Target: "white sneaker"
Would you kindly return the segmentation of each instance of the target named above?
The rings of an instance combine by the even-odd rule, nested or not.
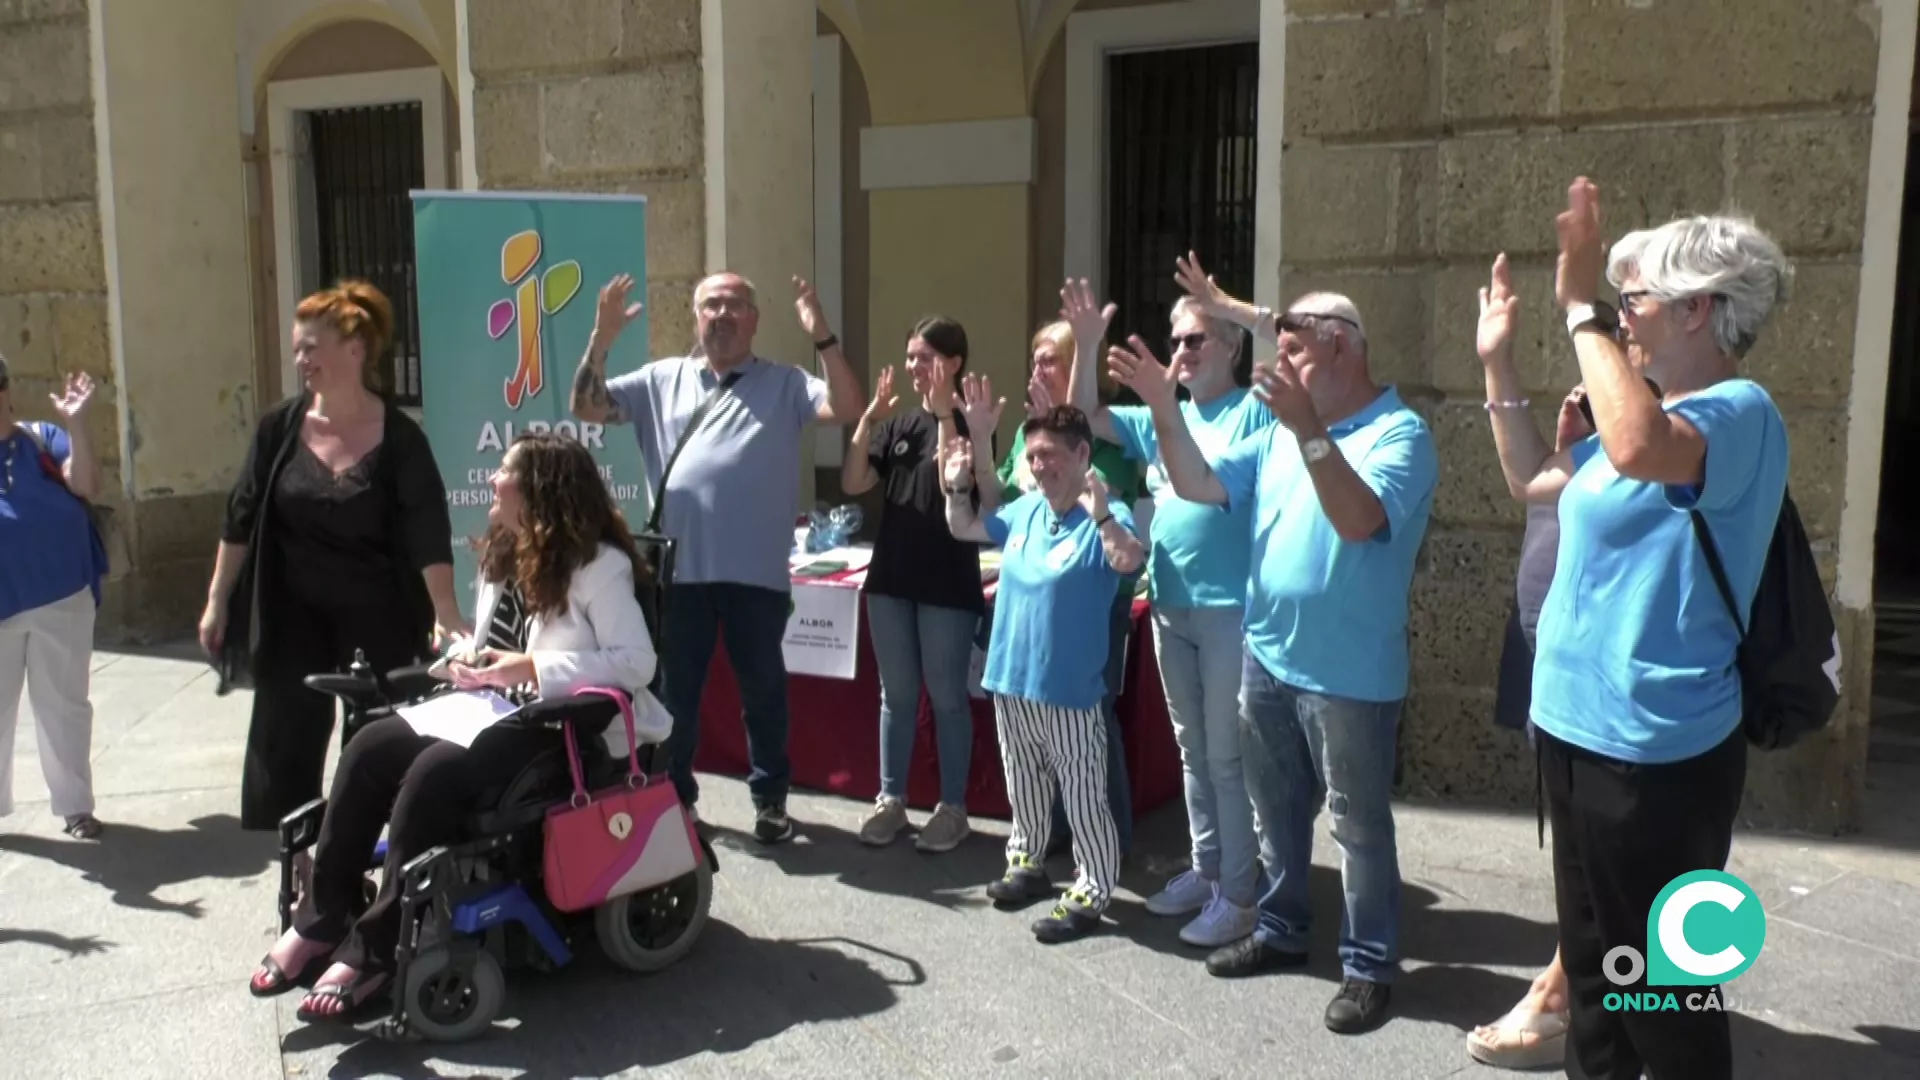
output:
[[[890,843],[908,822],[906,810],[901,800],[882,795],[876,799],[874,808],[862,824],[858,837],[866,845],[880,846]]]
[[[1231,944],[1249,936],[1254,931],[1257,920],[1257,910],[1251,907],[1241,907],[1225,899],[1216,887],[1213,897],[1205,906],[1199,915],[1182,929],[1179,935],[1182,941],[1190,945],[1207,948],[1218,948]]]
[[[1147,900],[1145,907],[1149,913],[1161,916],[1177,916],[1190,914],[1199,911],[1213,899],[1217,887],[1192,870],[1187,870],[1170,880],[1162,890]]]

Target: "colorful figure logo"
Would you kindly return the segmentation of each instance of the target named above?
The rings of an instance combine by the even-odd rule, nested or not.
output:
[[[518,409],[526,399],[540,394],[543,386],[544,361],[540,334],[543,318],[559,313],[579,291],[583,273],[576,259],[554,264],[538,276],[532,273],[542,254],[543,242],[537,230],[526,230],[509,237],[501,248],[501,273],[504,283],[515,287],[513,299],[502,299],[490,306],[486,319],[489,336],[497,341],[518,324],[518,366],[505,385],[505,400],[510,409]]]

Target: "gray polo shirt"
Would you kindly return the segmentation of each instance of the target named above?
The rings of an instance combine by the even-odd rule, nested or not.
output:
[[[738,369],[743,375],[716,405],[676,461],[664,499],[660,531],[677,540],[674,580],[679,583],[735,582],[785,592],[790,590],[788,561],[798,509],[801,438],[830,399],[827,382],[794,367],[753,357]],[[650,492],[658,489],[660,473],[692,414],[719,381],[702,357],[659,359],[608,382],[609,396],[634,424]]]

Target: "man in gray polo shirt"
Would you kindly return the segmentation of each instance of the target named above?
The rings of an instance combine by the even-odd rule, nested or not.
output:
[[[675,722],[669,745],[672,777],[683,803],[693,806],[699,792],[692,774],[702,694],[717,635],[723,632],[743,704],[751,764],[749,784],[757,808],[756,835],[764,842],[784,841],[794,833],[785,805],[789,782],[787,689],[783,645],[790,607],[788,560],[797,512],[802,436],[813,421],[852,424],[866,407],[864,390],[845,359],[810,285],[796,277],[796,310],[824,363],[826,380],[753,354],[759,312],[754,287],[738,274],[720,273],[701,281],[693,295],[700,355],[656,360],[609,381],[605,371],[608,349],[643,306],[627,303],[634,280],[622,274],[601,290],[593,336],[572,384],[571,409],[588,422],[634,425],[650,489],[658,491],[662,471],[673,461],[660,513],[660,531],[676,540],[675,570],[661,627],[663,696]],[[675,460],[675,448],[702,403],[717,392],[707,413]]]

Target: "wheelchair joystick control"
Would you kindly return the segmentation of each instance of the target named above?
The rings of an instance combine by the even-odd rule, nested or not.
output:
[[[370,664],[366,661],[363,650],[356,648],[353,662],[348,669],[348,673],[357,678],[368,678],[374,674]]]

